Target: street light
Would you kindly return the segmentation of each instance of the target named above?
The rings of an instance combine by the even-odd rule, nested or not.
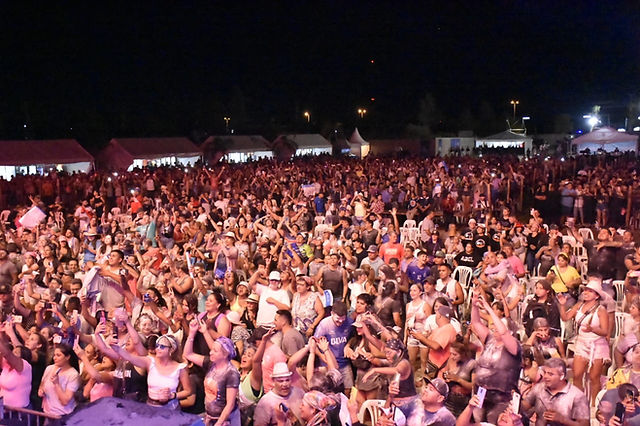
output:
[[[310,113],[307,111],[305,111],[303,115],[307,120],[308,124],[310,121]]]
[[[225,126],[227,133],[229,129],[229,121],[232,119],[229,117],[225,117],[227,116],[223,117],[223,118],[225,122]]]
[[[360,116],[361,120],[367,112],[367,110],[365,109],[359,108],[357,111]]]
[[[516,108],[518,104],[519,106],[519,100],[511,100],[510,103],[513,107],[513,118],[515,122]]]

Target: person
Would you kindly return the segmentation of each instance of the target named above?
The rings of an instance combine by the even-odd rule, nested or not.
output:
[[[547,274],[547,279],[551,280],[553,290],[557,293],[564,293],[569,292],[573,293],[582,282],[582,279],[579,272],[574,267],[569,265],[569,256],[562,252],[557,255],[556,260],[557,263],[550,268]]]
[[[417,339],[429,348],[427,367],[424,374],[431,379],[437,377],[449,358],[449,352],[450,344],[455,341],[457,333],[451,323],[451,318],[453,314],[453,309],[448,306],[439,306],[436,312],[436,328],[431,330],[424,334],[414,331],[410,331],[410,336]]]
[[[423,283],[425,279],[431,275],[431,270],[428,263],[428,254],[426,251],[420,250],[417,255],[417,257],[410,262],[406,269],[406,275],[408,278],[410,284],[419,284]]]
[[[436,290],[446,294],[454,307],[456,307],[464,303],[464,292],[461,285],[458,281],[451,277],[451,267],[448,263],[444,263],[438,267],[439,278],[436,283]]]
[[[583,381],[585,372],[589,376],[591,387],[591,393],[594,400],[601,386],[600,377],[602,373],[604,360],[610,357],[609,345],[607,339],[609,332],[609,317],[606,310],[600,303],[606,296],[598,280],[590,280],[584,288],[581,296],[583,300],[566,311],[567,295],[557,295],[561,317],[565,322],[575,317],[577,334],[575,345],[576,350],[573,362],[573,384],[580,389],[584,389]]]
[[[179,400],[186,398],[192,393],[191,385],[188,376],[186,364],[177,362],[180,358],[179,347],[175,337],[165,334],[157,339],[155,345],[155,355],[143,357],[130,353],[117,345],[111,345],[114,352],[127,361],[147,371],[148,395],[147,403],[152,406],[163,406],[176,410],[179,406]],[[183,389],[178,391],[179,384]]]
[[[330,344],[329,348],[335,357],[341,372],[344,378],[344,385],[346,389],[350,389],[354,383],[352,369],[348,359],[344,354],[344,349],[353,333],[353,320],[347,316],[347,308],[345,303],[341,301],[335,301],[331,313],[330,317],[323,319],[318,325],[314,333],[314,337],[319,338],[324,337],[328,340]]]
[[[304,276],[300,276],[296,278],[296,291],[293,295],[292,306],[293,325],[300,333],[304,334],[307,338],[313,336],[313,332],[324,316],[324,307],[317,292],[312,291],[312,283],[311,278]]]
[[[407,341],[408,354],[411,364],[415,367],[419,356],[420,360],[420,371],[424,371],[426,367],[428,352],[427,346],[414,337],[410,336],[411,331],[420,332],[424,330],[427,317],[431,314],[431,310],[426,301],[422,298],[423,290],[421,284],[412,284],[409,293],[412,300],[406,306],[406,324],[405,328],[409,334]]]
[[[289,310],[282,309],[276,312],[275,323],[275,329],[282,333],[281,348],[286,357],[288,358],[305,346],[305,340],[302,334],[292,326],[292,316]]]
[[[334,300],[341,300],[346,301],[346,299],[348,288],[347,271],[343,267],[339,265],[340,257],[338,253],[333,253],[324,259],[327,262],[325,266],[320,269],[314,278],[316,285],[322,290],[327,290],[331,291]]]
[[[254,286],[254,290],[260,297],[258,306],[257,323],[258,326],[270,327],[274,326],[274,321],[277,310],[282,309],[290,309],[290,299],[286,290],[281,288],[280,272],[272,270],[269,274],[269,285],[267,286],[257,283],[255,275],[250,278],[250,285]],[[259,273],[259,270],[265,266],[261,265],[255,273]]]
[[[614,426],[622,426],[621,418],[616,415],[617,403],[624,405],[624,424],[635,425],[640,419],[640,407],[637,403],[639,392],[637,387],[630,383],[623,383],[615,388],[608,390],[602,397],[597,408],[596,415],[596,419],[602,424]]]
[[[301,408],[304,392],[298,387],[292,385],[291,377],[293,373],[289,369],[286,363],[281,362],[275,364],[271,375],[274,385],[273,389],[266,393],[259,401],[256,407],[254,415],[254,426],[275,426],[277,422],[276,416],[278,415],[276,411],[282,405],[298,419],[302,418]]]
[[[533,331],[526,343],[528,345],[532,347],[534,358],[539,365],[542,365],[544,360],[554,357],[565,358],[565,349],[561,338],[553,336],[550,331],[549,323],[547,319],[543,317],[538,317],[533,322]]]
[[[71,347],[63,344],[59,344],[54,348],[53,359],[53,363],[46,368],[37,394],[42,398],[42,403],[43,411],[47,414],[62,416],[70,413],[74,411],[76,407],[76,402],[74,395],[80,386],[80,379],[78,371],[72,364],[72,361],[77,367],[77,359],[74,358],[74,354]]]
[[[328,414],[327,411],[336,406],[336,401],[317,390],[313,390],[304,394],[300,408],[300,419],[304,426],[328,426],[331,424],[327,418]],[[283,410],[281,406],[276,406],[276,417],[278,426],[286,426],[287,415]]]
[[[536,414],[536,426],[541,426],[551,424],[559,424],[575,426],[589,426],[590,412],[588,401],[582,390],[568,382],[566,365],[561,358],[552,358],[547,360],[542,368],[543,372],[542,382],[535,385],[532,390],[523,397],[522,406],[529,415]]]
[[[195,319],[190,322],[189,336],[186,341],[184,352],[184,357],[188,360],[201,367],[207,372],[204,381],[205,396],[206,426],[217,425],[241,426],[241,419],[237,399],[240,382],[240,374],[230,362],[236,355],[233,343],[229,338],[222,336],[213,340],[209,334],[205,323]],[[193,353],[193,345],[195,335],[199,331],[204,335],[210,349],[209,357]]]
[[[356,370],[355,386],[357,390],[357,401],[360,405],[369,399],[377,399],[383,384],[383,380],[379,375],[375,378],[371,378],[365,382],[362,380],[364,376],[373,366],[372,362],[374,358],[370,342],[366,339],[363,328],[366,326],[360,317],[353,323],[357,334],[349,340],[344,350],[344,355],[351,360],[351,363]]]
[[[454,426],[456,423],[456,418],[445,405],[449,392],[449,387],[443,379],[437,378],[431,380],[424,376],[425,385],[421,393],[421,400],[424,407],[424,419],[422,425]]]
[[[629,316],[625,318],[619,339],[614,351],[614,359],[617,365],[624,365],[623,361],[629,350],[638,344],[638,336],[640,325],[640,297],[634,296],[631,300],[628,309]]]
[[[442,377],[446,382],[450,390],[446,402],[447,407],[456,417],[462,412],[468,403],[473,389],[472,378],[472,373],[475,367],[475,360],[473,356],[475,353],[475,345],[466,341],[461,338],[451,344],[450,351],[450,355],[446,365],[442,369]]]
[[[520,368],[522,361],[522,349],[518,340],[512,336],[504,323],[500,319],[491,306],[478,292],[474,291],[472,298],[471,325],[472,331],[484,347],[477,359],[475,372],[476,376],[475,385],[484,387],[487,391],[481,413],[481,418],[491,423],[496,423],[497,418],[505,409],[511,400],[511,392],[517,388]],[[489,327],[485,326],[481,320],[479,311],[482,307],[489,315],[491,320]]]
[[[610,390],[617,387],[623,383],[630,383],[636,386],[640,386],[640,344],[637,344],[630,349],[630,362],[617,368],[610,376],[606,384],[606,388]]]
[[[18,346],[12,349],[5,341],[6,337],[0,340],[0,350],[2,371],[0,374],[0,397],[2,397],[5,404],[12,407],[25,408],[29,406],[32,381],[31,351],[23,346]],[[12,327],[11,323],[5,323],[2,328]]]
[[[537,282],[534,289],[534,294],[530,295],[525,298],[522,319],[521,319],[528,337],[532,335],[534,328],[533,322],[539,317],[545,318],[549,324],[551,336],[560,336],[560,314],[557,302],[549,280],[544,279]]]

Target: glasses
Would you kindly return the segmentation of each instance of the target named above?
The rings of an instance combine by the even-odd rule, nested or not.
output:
[[[168,345],[160,344],[156,344],[156,349],[168,349],[171,347]]]

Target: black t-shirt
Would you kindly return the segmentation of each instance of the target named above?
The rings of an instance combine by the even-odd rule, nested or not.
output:
[[[598,273],[605,279],[615,279],[616,273],[617,263],[616,261],[619,248],[615,247],[603,247],[598,250],[596,247],[600,242],[593,240],[584,240],[584,246],[588,252],[588,269],[589,273]]]
[[[490,237],[486,235],[477,235],[474,239],[474,249],[478,255],[482,256],[487,252],[489,247],[490,247],[491,241]]]
[[[465,266],[475,268],[482,259],[482,257],[474,251],[470,254],[463,252],[459,253],[455,258],[455,260],[459,266]]]
[[[380,318],[382,324],[387,327],[392,327],[396,325],[393,318],[393,312],[401,313],[402,309],[402,305],[399,300],[395,299],[391,299],[387,298],[383,303],[378,313],[378,317]]]

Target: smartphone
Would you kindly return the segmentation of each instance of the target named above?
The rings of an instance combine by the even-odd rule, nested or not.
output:
[[[45,302],[44,304],[44,308],[47,309],[52,309],[52,304],[49,302]]]
[[[478,387],[476,394],[478,398],[478,408],[482,408],[486,394],[486,389],[482,387]]]
[[[286,413],[287,413],[289,409],[288,408],[284,403],[280,403],[280,407],[283,412]]]
[[[62,337],[59,335],[55,335],[53,338],[53,343],[56,344],[60,344],[62,341]]]
[[[22,323],[23,319],[24,318],[20,315],[12,315],[12,321],[15,323]]]
[[[151,297],[147,294],[145,293],[143,296],[143,300],[146,304],[147,303],[151,301]]]
[[[118,327],[114,325],[112,335],[114,340],[117,341],[118,341],[119,337],[118,332]]]
[[[512,410],[513,413],[518,414],[520,409],[520,407],[521,395],[517,392],[513,392],[511,404]]]
[[[615,416],[618,417],[620,423],[623,424],[624,422],[625,411],[626,411],[624,404],[622,402],[618,402],[616,405],[615,412]]]

